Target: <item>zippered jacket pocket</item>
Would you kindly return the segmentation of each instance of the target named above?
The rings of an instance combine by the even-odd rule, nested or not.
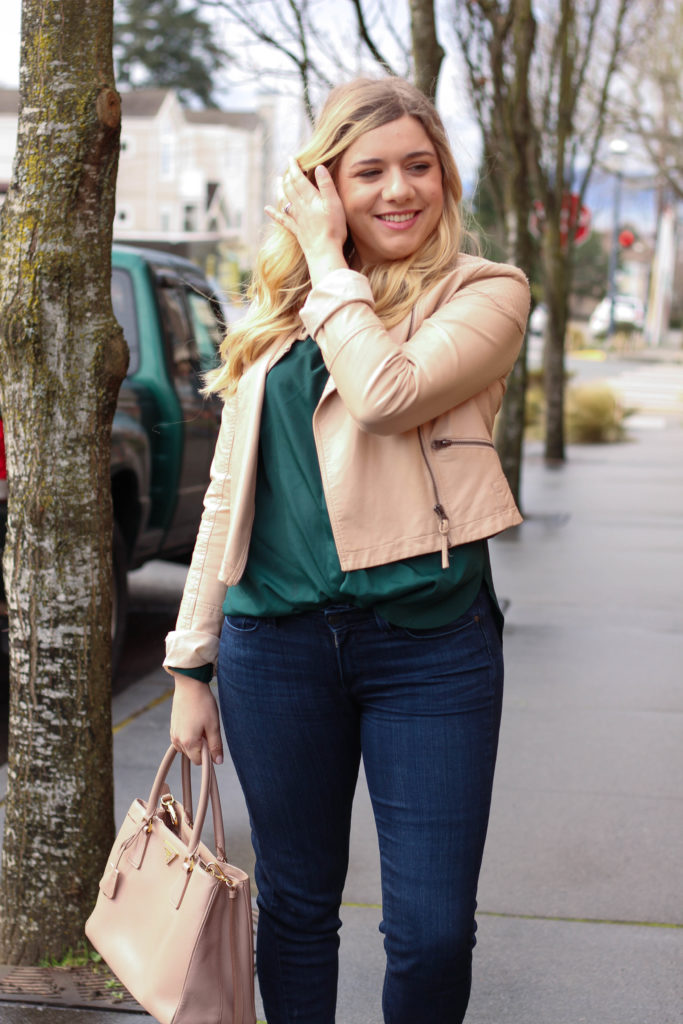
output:
[[[431,440],[430,446],[432,450],[438,451],[453,447],[472,447],[495,448],[493,442],[485,439],[469,439],[440,438]]]

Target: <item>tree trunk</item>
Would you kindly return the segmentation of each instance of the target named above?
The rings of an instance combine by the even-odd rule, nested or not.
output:
[[[574,113],[576,109],[576,96],[573,86],[574,68],[576,60],[576,23],[577,13],[575,0],[561,0],[559,22],[556,39],[556,52],[559,57],[559,79],[557,87],[555,161],[552,175],[544,180],[546,222],[542,242],[542,267],[544,294],[548,311],[548,327],[546,336],[545,359],[546,432],[545,445],[545,458],[550,465],[564,462],[565,454],[564,402],[565,394],[565,342],[571,281],[568,255],[571,250],[571,224],[567,225],[563,244],[561,227],[565,195],[571,190],[571,175],[567,167],[568,148],[574,135]]]
[[[120,101],[114,89],[112,59],[112,0],[23,0],[19,128],[14,174],[0,223],[0,383],[10,486],[8,537],[4,565],[9,607],[11,660],[9,776],[0,894],[0,961],[33,965],[44,957],[58,957],[79,943],[113,836],[110,639],[111,619],[111,509],[109,463],[112,419],[119,387],[126,370],[127,350],[110,302],[111,239],[120,126]]]
[[[534,47],[536,26],[531,7],[531,0],[516,0],[514,19],[512,23],[514,72],[507,88],[503,87],[506,64],[501,60],[499,65],[500,95],[506,96],[506,109],[500,111],[499,123],[504,134],[506,153],[503,194],[505,206],[507,258],[531,276],[535,250],[528,223],[532,202],[531,170],[535,162],[536,136],[531,108],[529,70]],[[521,507],[521,481],[527,381],[527,350],[526,339],[510,376],[496,430],[496,444],[503,470],[517,504]]]
[[[568,314],[568,297],[571,285],[568,255],[561,243],[558,218],[551,218],[546,223],[542,247],[544,294],[548,315],[545,354],[546,437],[545,442],[545,460],[551,464],[559,464],[565,460],[564,400],[565,394],[565,338]]]
[[[527,348],[525,339],[522,349],[509,377],[502,407],[496,423],[495,441],[502,468],[518,507],[522,508],[521,495],[522,451],[524,433],[527,380]]]
[[[410,0],[411,30],[415,86],[433,100],[435,96],[441,65],[445,54],[437,38],[434,5],[433,0]]]

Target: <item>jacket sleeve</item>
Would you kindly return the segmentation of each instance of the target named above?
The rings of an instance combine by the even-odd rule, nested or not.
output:
[[[522,272],[511,266],[474,259],[465,263],[435,309],[403,345],[392,339],[374,312],[374,301],[368,280],[361,274],[346,269],[332,271],[312,290],[301,312],[301,319],[318,344],[327,367],[348,410],[362,429],[377,434],[401,433],[418,426],[455,407],[509,374],[521,348],[529,306],[529,286]]]
[[[175,630],[166,636],[166,657],[163,664],[167,671],[173,668],[195,668],[216,662],[223,619],[222,609],[227,587],[217,578],[225,548],[230,512],[230,468],[236,413],[236,398],[229,398],[223,409],[221,425],[211,468],[211,480],[204,499],[204,509],[181,602]]]

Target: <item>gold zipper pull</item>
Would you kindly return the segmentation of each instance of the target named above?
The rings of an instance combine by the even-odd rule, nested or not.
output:
[[[443,570],[449,569],[449,553],[448,544],[449,520],[442,505],[437,503],[433,508],[439,519],[439,532],[442,539],[442,543],[441,547],[442,555],[441,565]]]

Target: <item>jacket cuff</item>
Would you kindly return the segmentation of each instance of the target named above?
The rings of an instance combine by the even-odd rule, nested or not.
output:
[[[166,666],[166,670],[170,673],[175,673],[195,679],[200,682],[208,684],[212,681],[214,673],[214,667],[212,663],[195,668],[180,668],[176,666]]]
[[[166,638],[166,656],[163,663],[164,668],[191,669],[196,669],[209,664],[215,664],[218,656],[219,640],[218,636],[210,633],[188,630],[177,630],[169,633]]]
[[[374,299],[368,279],[364,275],[349,269],[337,269],[325,275],[317,285],[312,288],[300,313],[301,319],[309,333],[315,338],[325,321],[340,309],[354,302],[362,302],[374,308]]]

